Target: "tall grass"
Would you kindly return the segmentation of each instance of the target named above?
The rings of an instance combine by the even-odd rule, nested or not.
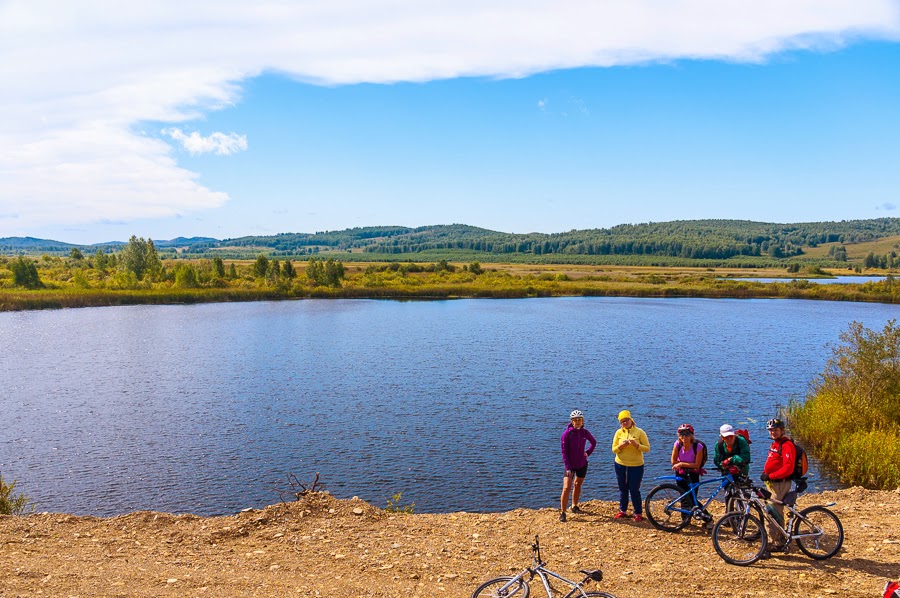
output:
[[[892,319],[882,331],[873,331],[854,321],[841,336],[842,343],[833,349],[833,354],[820,377],[814,384],[805,402],[792,402],[785,411],[793,434],[815,451],[816,456],[835,472],[843,483],[879,489],[900,488],[900,329]]]
[[[302,274],[295,281],[270,284],[265,280],[242,277],[232,280],[218,279],[195,288],[180,288],[169,282],[142,283],[142,288],[121,289],[99,286],[103,281],[91,279],[91,286],[80,285],[61,268],[55,281],[44,274],[49,283],[45,289],[29,290],[12,287],[0,279],[0,311],[97,306],[272,300],[306,298],[355,298],[438,299],[463,297],[486,298],[511,298],[567,296],[656,297],[759,298],[779,298],[900,303],[900,281],[896,285],[893,279],[859,285],[830,284],[823,285],[800,281],[767,283],[717,279],[715,274],[693,273],[685,275],[662,271],[655,273],[625,273],[572,277],[552,273],[516,275],[501,271],[489,271],[477,275],[470,271],[408,273],[400,271],[364,272],[360,269],[348,275],[340,287],[312,286]]]

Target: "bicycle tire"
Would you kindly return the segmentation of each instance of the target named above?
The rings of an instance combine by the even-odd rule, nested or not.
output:
[[[741,566],[750,565],[761,558],[767,546],[767,537],[764,526],[754,514],[746,515],[741,512],[731,512],[719,519],[713,529],[712,536],[714,548],[721,558],[731,564]]]
[[[765,521],[762,511],[758,504],[752,502],[748,499],[741,497],[731,496],[726,499],[725,506],[726,514],[733,512],[745,512],[745,503],[750,502],[752,511],[761,522]],[[754,538],[747,537],[748,540],[753,540]]]
[[[486,581],[473,592],[471,598],[528,598],[530,594],[530,587],[520,577],[518,583],[507,590],[501,593],[500,590],[511,581],[516,578],[509,576],[504,577],[499,577]]]
[[[669,532],[676,532],[687,526],[690,522],[690,516],[683,518],[686,514],[679,511],[668,510],[666,507],[670,504],[681,499],[686,492],[674,484],[662,484],[652,489],[648,494],[644,503],[644,511],[651,524],[658,529]]]
[[[585,596],[593,598],[617,598],[613,595],[605,592],[585,592],[584,595]]]
[[[838,517],[831,510],[819,505],[809,507],[800,511],[800,515],[807,519],[809,523],[800,518],[796,518],[793,525],[792,535],[807,533],[815,533],[819,528],[823,533],[822,538],[796,538],[796,542],[801,551],[808,556],[816,560],[823,560],[834,556],[841,548],[844,537],[843,527]]]

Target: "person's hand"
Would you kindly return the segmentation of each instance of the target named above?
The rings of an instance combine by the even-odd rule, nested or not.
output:
[[[769,475],[764,472],[763,472],[760,477],[760,480],[764,482],[766,482],[770,481],[770,479]]]
[[[587,460],[589,456],[587,452],[585,452],[584,455],[586,460]]]
[[[722,466],[723,468],[727,468],[731,463],[731,458],[728,458],[722,461]]]
[[[575,473],[574,470],[566,470],[565,473],[565,477],[568,478],[573,478]]]

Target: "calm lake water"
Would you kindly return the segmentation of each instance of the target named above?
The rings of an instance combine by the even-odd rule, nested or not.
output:
[[[327,489],[339,497],[358,496],[380,507],[397,491],[420,512],[488,511],[557,505],[562,473],[559,439],[572,408],[586,411],[586,426],[599,440],[584,489],[584,498],[615,499],[611,444],[619,409],[629,408],[651,439],[645,490],[665,471],[678,424],[692,422],[700,439],[714,443],[720,423],[750,428],[757,475],[768,444],[763,422],[791,398],[801,398],[830,355],[827,348],[854,319],[876,329],[898,314],[897,306],[818,301],[596,298],[408,302],[336,300],[100,308],[0,313],[0,472],[38,502],[38,510],[110,515],[143,509],[218,515],[277,502],[289,471],[306,483],[319,471]],[[814,463],[815,487],[835,487]]]
[[[787,283],[793,280],[803,280],[815,284],[863,284],[869,282],[879,282],[885,280],[886,276],[836,276],[829,278],[755,278],[750,277],[746,278],[728,277],[719,278],[722,280],[729,280],[768,283],[776,282]]]

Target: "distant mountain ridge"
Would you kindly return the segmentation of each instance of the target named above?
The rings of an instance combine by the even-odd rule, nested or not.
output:
[[[415,228],[400,226],[376,226],[310,233],[282,233],[266,236],[249,236],[220,240],[208,237],[195,237],[153,241],[161,253],[179,253],[199,257],[219,255],[248,256],[264,253],[274,256],[298,256],[328,252],[366,253],[373,257],[382,255],[391,259],[411,259],[414,254],[464,253],[468,255],[489,254],[514,254],[540,256],[556,254],[605,256],[643,255],[693,259],[727,259],[740,256],[782,258],[804,255],[804,249],[828,243],[847,244],[867,242],[900,235],[900,217],[862,220],[786,224],[735,220],[693,220],[619,225],[611,228],[576,230],[560,233],[507,233],[461,224],[425,226]],[[0,252],[67,253],[73,248],[94,252],[99,248],[113,251],[126,242],[80,245],[28,237],[0,238]]]

